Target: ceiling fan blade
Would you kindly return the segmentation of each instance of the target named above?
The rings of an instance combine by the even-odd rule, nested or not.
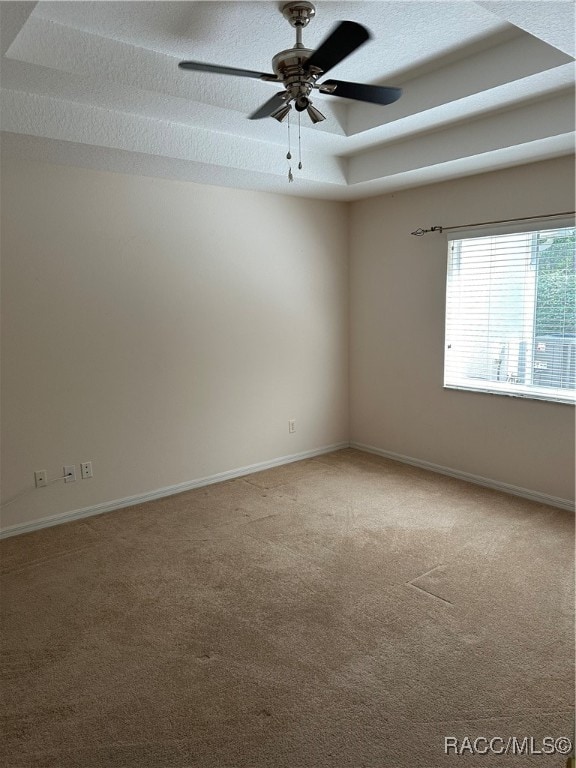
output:
[[[286,98],[286,91],[280,91],[266,102],[255,112],[249,116],[249,119],[254,120],[268,117],[283,105],[285,104]]]
[[[268,79],[277,80],[276,75],[249,70],[235,68],[209,64],[203,62],[189,61],[183,61],[178,64],[179,68],[186,70],[198,71],[229,75],[259,79]]]
[[[355,100],[383,105],[388,105],[398,100],[402,94],[402,88],[355,83],[338,80],[328,80],[323,82],[319,86],[320,92],[322,92],[322,87],[335,85],[336,89],[332,93],[332,95]]]
[[[317,67],[325,73],[357,49],[370,38],[370,33],[366,28],[356,22],[348,21],[342,21],[305,63],[305,68]]]

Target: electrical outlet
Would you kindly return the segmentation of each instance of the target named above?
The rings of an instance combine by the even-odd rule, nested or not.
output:
[[[65,479],[65,483],[74,482],[76,481],[75,465],[69,465],[63,467],[63,472]]]
[[[295,433],[296,430],[295,421],[296,420],[292,419],[288,421],[289,431],[289,433]]]
[[[35,484],[37,488],[41,487],[45,487],[47,484],[47,470],[41,470],[39,471],[35,471],[34,475],[35,479]]]
[[[93,477],[92,462],[85,462],[80,464],[81,471],[81,475],[82,479],[88,479]]]

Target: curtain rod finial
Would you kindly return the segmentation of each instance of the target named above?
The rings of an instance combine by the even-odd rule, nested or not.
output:
[[[420,228],[411,232],[411,236],[412,235],[420,237],[427,233],[432,232],[438,232],[442,233],[444,227],[438,226],[434,226],[433,228],[427,229]]]

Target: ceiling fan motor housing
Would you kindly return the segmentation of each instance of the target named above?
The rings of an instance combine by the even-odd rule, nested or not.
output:
[[[272,63],[273,70],[282,81],[291,98],[296,101],[295,106],[300,111],[304,110],[307,105],[300,101],[301,109],[299,109],[298,98],[308,98],[319,73],[304,70],[304,64],[315,51],[305,48],[292,48],[279,53],[273,58]]]

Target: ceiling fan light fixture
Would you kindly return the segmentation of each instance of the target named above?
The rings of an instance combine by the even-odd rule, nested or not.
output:
[[[320,122],[326,119],[324,115],[316,108],[311,104],[307,108],[307,112],[313,124]]]
[[[273,112],[270,116],[277,120],[278,122],[282,122],[284,120],[291,110],[291,104],[285,104]]]

